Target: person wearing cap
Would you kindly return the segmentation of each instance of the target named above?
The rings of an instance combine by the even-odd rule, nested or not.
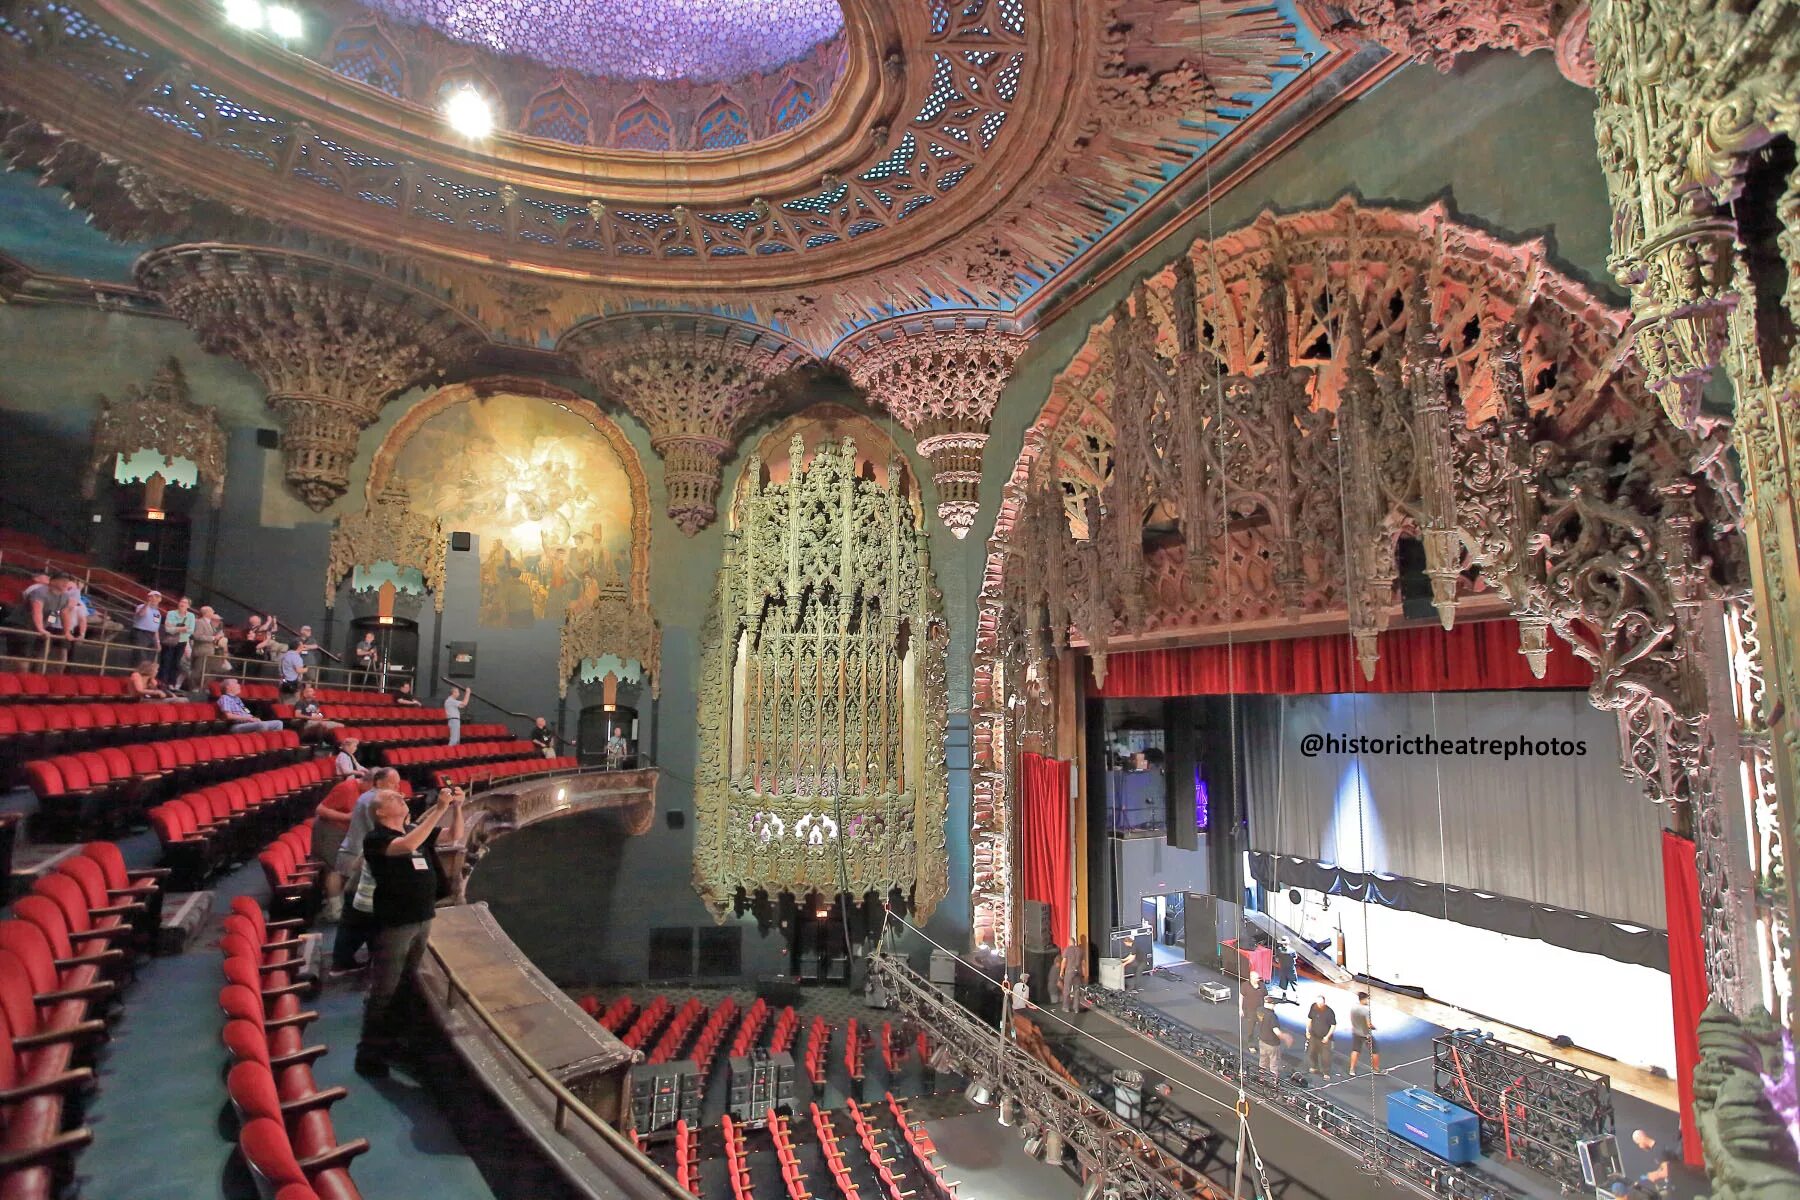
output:
[[[159,634],[162,628],[163,614],[160,606],[162,597],[159,591],[151,590],[142,602],[133,611],[129,636],[132,643],[145,649],[155,651],[158,647]]]

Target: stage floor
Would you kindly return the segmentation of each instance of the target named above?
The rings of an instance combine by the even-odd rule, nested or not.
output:
[[[1372,1015],[1382,1049],[1382,1075],[1373,1075],[1364,1061],[1356,1077],[1348,1078],[1349,1013],[1355,1002],[1353,992],[1304,976],[1291,994],[1296,1003],[1278,1005],[1276,1016],[1295,1043],[1284,1050],[1286,1070],[1303,1069],[1305,1011],[1321,993],[1339,1016],[1333,1059],[1333,1078],[1308,1089],[1367,1114],[1385,1114],[1385,1097],[1392,1091],[1432,1084],[1432,1039],[1447,1029],[1417,1014],[1420,1008],[1440,1013],[1457,1011],[1372,988]],[[1238,1044],[1237,980],[1190,962],[1159,968],[1144,978],[1134,998],[1185,1024],[1233,1044]],[[1617,1132],[1627,1174],[1633,1178],[1656,1165],[1651,1155],[1637,1150],[1629,1137],[1634,1129],[1645,1129],[1662,1146],[1674,1146],[1679,1134],[1677,1115],[1671,1109],[1652,1104],[1614,1086],[1614,1104]],[[1483,1158],[1479,1166],[1534,1196],[1556,1197],[1558,1185],[1537,1172],[1507,1163],[1504,1159]],[[1698,1172],[1685,1172],[1675,1178],[1668,1194],[1673,1200],[1689,1200],[1706,1192],[1705,1178]],[[1196,986],[1204,980],[1224,983],[1231,988],[1233,999],[1216,1004],[1199,999]],[[1508,1031],[1501,1026],[1472,1017],[1455,1027],[1489,1029],[1504,1040]],[[1588,1054],[1575,1061],[1605,1071],[1608,1064]]]

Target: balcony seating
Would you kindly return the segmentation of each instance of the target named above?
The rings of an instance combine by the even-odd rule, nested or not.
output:
[[[360,702],[340,703],[325,703],[321,699],[319,720],[333,721],[348,726],[393,723],[400,711],[392,703],[376,704]],[[408,724],[447,724],[447,713],[441,708],[406,708],[403,713]],[[269,705],[268,712],[273,719],[288,721],[305,720],[298,716],[294,705],[282,701]]]
[[[513,761],[535,757],[540,764],[545,761],[534,744],[525,740],[514,739],[497,741],[486,740],[462,743],[455,746],[442,744],[385,748],[382,753],[383,763],[399,770],[410,777],[422,778],[433,769],[447,770],[462,766],[472,766],[495,761]]]
[[[309,860],[312,820],[306,820],[284,833],[259,855],[259,861],[270,888],[269,911],[281,919],[298,918],[309,922],[317,912],[322,898],[321,884],[323,865]]]
[[[572,770],[580,766],[579,760],[571,755],[552,758],[532,757],[440,770],[433,773],[434,786],[442,787],[451,784],[467,786],[479,783],[490,783],[510,778]]]
[[[225,864],[246,859],[252,850],[268,841],[276,829],[310,811],[335,780],[329,760],[315,759],[256,773],[191,791],[150,809],[147,817],[161,844],[164,863],[176,877],[176,890],[194,890]]]
[[[319,687],[314,690],[321,704],[334,703],[384,707],[395,713],[401,711],[395,704],[392,696],[378,691],[341,688]],[[241,681],[240,694],[247,704],[273,704],[284,700],[276,683]],[[215,699],[222,692],[223,680],[214,680],[209,683],[209,691]]]
[[[213,705],[190,702],[166,701],[89,702],[85,699],[72,703],[34,703],[0,704],[0,762],[12,763],[31,757],[52,755],[162,737],[190,736],[204,733],[228,731],[228,724]]]

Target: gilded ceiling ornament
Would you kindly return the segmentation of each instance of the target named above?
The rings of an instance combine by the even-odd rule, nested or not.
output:
[[[713,521],[724,459],[730,455],[741,430],[772,409],[779,395],[770,385],[777,376],[810,359],[799,347],[766,330],[726,321],[670,313],[659,317],[609,319],[586,323],[568,332],[559,345],[609,402],[627,409],[649,429],[653,447],[663,459],[669,516],[690,536]]]
[[[235,359],[258,376],[266,387],[268,407],[283,419],[282,443],[288,486],[315,511],[323,510],[346,491],[359,435],[392,397],[471,359],[486,340],[480,330],[449,305],[385,278],[311,256],[252,246],[193,245],[162,248],[138,260],[137,281],[190,326],[205,350]]]
[[[103,398],[91,432],[92,451],[88,470],[84,475],[81,494],[90,499],[95,495],[97,478],[120,456],[128,457],[142,450],[154,451],[169,464],[179,457],[193,462],[214,509],[222,503],[226,469],[226,436],[214,409],[191,401],[188,386],[178,360],[171,356],[145,386],[128,386],[124,398],[116,404]]]
[[[1496,49],[1528,54],[1547,48],[1555,51],[1558,66],[1571,81],[1586,87],[1593,84],[1591,53],[1584,44],[1589,9],[1585,0],[1453,0],[1447,3],[1418,3],[1413,0],[1301,0],[1301,9],[1326,39],[1374,41],[1396,54],[1449,71],[1459,57],[1474,51]]]
[[[400,568],[411,568],[419,571],[439,613],[444,605],[447,547],[443,529],[437,517],[412,507],[405,483],[396,477],[390,477],[361,513],[340,517],[333,526],[324,589],[327,608],[335,604],[338,587],[357,567],[388,563]]]
[[[981,457],[994,407],[1028,341],[989,317],[963,315],[948,319],[912,318],[875,325],[842,343],[833,356],[846,364],[854,381],[891,413],[916,438],[918,450],[930,460],[939,493],[938,516],[959,539],[966,536],[978,513]]]
[[[652,697],[660,695],[660,625],[646,604],[633,598],[627,582],[609,578],[604,584],[589,576],[582,596],[566,608],[559,650],[559,694],[564,696],[584,661],[613,655],[623,660],[638,662],[649,677]]]
[[[745,471],[752,486],[738,501],[703,645],[696,796],[695,885],[722,919],[739,891],[826,895],[907,892],[922,918],[946,895],[945,629],[927,548],[897,462],[881,481],[863,476],[854,442],[820,446],[808,463],[801,435],[789,447],[790,478],[764,486],[757,461]]]

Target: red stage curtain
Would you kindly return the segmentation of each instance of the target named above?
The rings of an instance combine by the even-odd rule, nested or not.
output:
[[[1364,680],[1349,634],[1342,634],[1116,653],[1108,655],[1106,682],[1089,694],[1110,699],[1235,694],[1336,694],[1360,692],[1386,693],[1539,688],[1585,688],[1592,682],[1592,669],[1552,634],[1544,679],[1535,679],[1519,649],[1518,625],[1513,619],[1462,623],[1449,632],[1435,626],[1394,629],[1382,635],[1375,679]]]
[[[1071,927],[1070,764],[1066,761],[1029,753],[1022,754],[1020,778],[1020,882],[1022,898],[1046,902],[1050,905],[1052,935],[1056,947],[1066,946]]]
[[[1663,871],[1682,1140],[1684,1161],[1697,1169],[1705,1164],[1694,1118],[1693,1073],[1699,1057],[1697,1023],[1710,998],[1702,946],[1700,902],[1694,841],[1664,830],[1662,840]]]

